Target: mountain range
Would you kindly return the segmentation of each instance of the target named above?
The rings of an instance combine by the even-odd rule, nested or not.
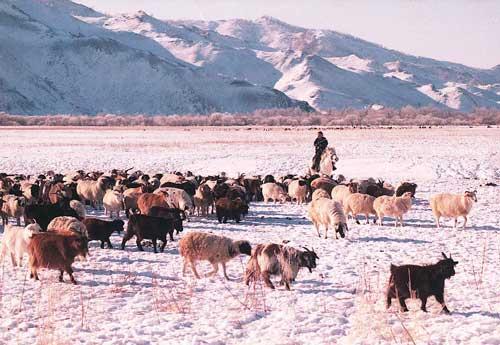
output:
[[[413,56],[334,31],[296,27],[267,16],[252,20],[235,19],[214,21],[179,20],[160,20],[142,11],[130,14],[108,15],[67,0],[3,0],[0,4],[0,111],[16,114],[89,114],[104,113],[127,114],[203,114],[217,112],[250,112],[257,109],[298,107],[304,110],[338,108],[433,106],[467,111],[477,107],[500,107],[500,65],[490,69],[471,68],[460,64]]]

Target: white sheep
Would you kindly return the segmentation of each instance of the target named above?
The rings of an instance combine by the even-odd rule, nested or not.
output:
[[[194,207],[193,202],[191,198],[187,192],[182,189],[170,187],[163,187],[165,188],[160,188],[153,192],[156,194],[163,194],[168,207],[172,208],[176,208],[180,210],[185,211],[192,212]]]
[[[465,229],[467,221],[467,217],[474,203],[477,202],[476,191],[467,191],[463,194],[454,194],[448,193],[438,194],[431,197],[430,202],[431,208],[436,221],[437,228],[440,228],[440,217],[449,217],[454,218],[454,227],[457,228],[458,217],[463,217],[464,221],[463,228]]]
[[[23,228],[23,227],[8,225],[5,227],[0,252],[0,257],[2,262],[6,255],[10,255],[13,266],[22,266],[23,255],[28,253],[28,246],[34,233],[38,233],[42,231],[41,227],[37,223],[31,224]]]
[[[344,204],[345,199],[352,194],[357,192],[358,188],[358,187],[357,183],[350,183],[346,185],[338,185],[333,188],[331,194],[331,199],[338,202],[343,206]]]
[[[316,189],[312,194],[312,201],[317,200],[321,198],[331,199],[331,198],[330,194],[326,191],[322,189]]]
[[[120,216],[120,212],[123,208],[124,202],[124,197],[123,193],[120,192],[115,190],[107,190],[103,198],[103,203],[105,210],[105,214],[109,214],[110,218],[112,218],[112,215],[114,211],[116,213],[116,217],[119,218]]]
[[[95,208],[102,204],[102,201],[107,188],[110,181],[110,178],[106,176],[100,176],[96,181],[92,180],[78,180],[77,185],[77,193],[82,201],[90,201],[91,205]]]
[[[2,215],[3,225],[8,224],[8,217],[16,218],[17,224],[19,227],[21,224],[20,220],[24,213],[24,207],[26,203],[25,198],[10,194],[3,196],[3,204],[1,209]]]
[[[377,214],[373,206],[375,199],[375,197],[366,194],[356,193],[348,195],[344,202],[344,213],[348,216],[350,213],[355,220],[358,225],[357,214],[363,214],[366,218],[366,224],[369,224],[369,215],[372,214],[376,216]]]
[[[193,273],[198,280],[200,277],[196,269],[196,261],[205,260],[210,262],[214,270],[206,275],[211,276],[218,272],[218,263],[222,265],[224,277],[229,280],[226,271],[226,262],[236,257],[241,254],[251,255],[251,247],[249,242],[244,240],[236,241],[226,237],[209,233],[195,232],[190,232],[179,241],[179,254],[184,258],[183,269],[183,276],[186,272],[188,263],[190,264]]]
[[[302,179],[298,179],[300,180],[293,180],[289,183],[288,190],[289,196],[293,199],[291,200],[296,199],[297,204],[301,204],[306,202],[308,191],[308,187],[306,181]]]
[[[391,196],[381,196],[375,199],[373,206],[377,214],[378,220],[378,224],[383,225],[383,216],[391,216],[395,217],[395,226],[397,226],[399,222],[401,227],[403,227],[403,215],[409,211],[411,207],[412,203],[412,196],[411,192],[405,192],[401,197]]]
[[[86,211],[85,207],[80,201],[76,200],[71,200],[69,204],[71,209],[72,208],[75,211],[80,219],[84,219],[86,216]]]
[[[340,203],[330,199],[324,198],[318,198],[320,199],[313,200],[310,205],[308,210],[309,216],[317,231],[318,236],[321,237],[320,232],[320,226],[324,226],[324,237],[327,238],[328,227],[333,227],[335,230],[335,237],[337,238],[337,231],[343,239],[345,236],[345,231],[348,230],[346,218]]]
[[[185,177],[181,175],[173,174],[165,174],[161,177],[160,182],[161,186],[162,185],[166,183],[182,183],[185,179]]]
[[[69,216],[60,216],[55,218],[49,223],[47,227],[47,231],[56,232],[68,232],[75,233],[81,236],[81,237],[88,238],[87,230],[85,224],[76,218]]]
[[[279,201],[280,203],[286,202],[289,197],[281,186],[275,183],[271,182],[267,183],[265,183],[260,187],[262,188],[263,200],[266,202],[273,200],[275,203]]]

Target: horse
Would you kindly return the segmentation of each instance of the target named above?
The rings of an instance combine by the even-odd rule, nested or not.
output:
[[[318,171],[312,168],[312,164],[309,170],[309,174],[312,175],[319,174],[325,176],[331,177],[336,163],[339,159],[337,155],[334,147],[327,147],[322,153]]]

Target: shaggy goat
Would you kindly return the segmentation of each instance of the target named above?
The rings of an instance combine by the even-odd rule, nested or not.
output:
[[[391,264],[390,269],[391,273],[387,293],[386,307],[390,308],[392,298],[397,298],[404,312],[408,311],[405,300],[414,296],[421,300],[421,310],[427,313],[426,304],[428,297],[435,296],[436,300],[441,304],[445,313],[450,313],[444,301],[444,294],[445,280],[455,275],[454,267],[459,263],[442,253],[444,259],[435,264],[426,266],[412,265],[408,265],[396,266]]]
[[[85,257],[88,253],[88,247],[87,240],[77,235],[66,233],[56,233],[46,232],[48,233],[33,234],[30,242],[28,246],[28,250],[30,258],[29,263],[31,272],[30,277],[39,280],[37,272],[39,268],[53,269],[60,271],[59,281],[63,282],[63,274],[65,270],[70,277],[72,283],[76,284],[73,274],[72,265],[76,256],[81,256]]]
[[[270,279],[270,275],[281,275],[281,280],[280,284],[284,284],[287,290],[290,290],[290,285],[296,278],[301,267],[307,267],[312,274],[312,269],[316,267],[316,259],[320,259],[315,252],[304,247],[305,251],[298,250],[292,247],[271,243],[266,245],[262,244],[257,245],[252,252],[251,258],[247,264],[245,275],[245,284],[248,285],[251,281],[255,281],[262,278],[265,284],[272,289],[275,288]]]
[[[3,261],[6,255],[10,254],[13,266],[21,266],[23,257],[25,253],[28,254],[28,246],[34,233],[38,233],[42,231],[42,230],[38,224],[30,224],[23,228],[18,226],[6,225],[4,230],[4,234],[2,240],[0,255],[1,261]]]

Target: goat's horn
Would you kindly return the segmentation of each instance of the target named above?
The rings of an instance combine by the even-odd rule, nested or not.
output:
[[[442,252],[442,256],[446,259],[448,259],[444,252]]]

